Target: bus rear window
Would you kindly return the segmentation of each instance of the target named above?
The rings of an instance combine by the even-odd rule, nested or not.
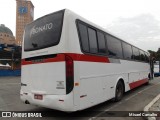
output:
[[[62,11],[60,11],[50,14],[38,19],[35,21],[29,24],[25,27],[24,42],[24,51],[31,51],[45,48],[57,45],[59,43],[61,35],[63,21],[64,11],[63,9]]]

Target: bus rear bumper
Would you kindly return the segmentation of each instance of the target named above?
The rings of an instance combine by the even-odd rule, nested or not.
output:
[[[31,93],[26,93],[21,90],[20,93],[20,97],[23,102],[27,104],[31,104],[44,107],[47,108],[58,110],[68,112],[76,111],[74,110],[73,99],[73,92],[69,93],[71,94],[65,95],[46,95],[48,94],[43,95],[43,96],[42,100],[38,99],[35,98],[35,94]]]

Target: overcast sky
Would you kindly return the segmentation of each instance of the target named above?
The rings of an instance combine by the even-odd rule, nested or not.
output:
[[[38,19],[37,18],[61,9],[67,8],[71,10],[85,18],[101,26],[120,37],[124,39],[124,40],[133,44],[136,46],[145,50],[153,50],[157,51],[157,50],[160,46],[160,0],[31,0],[35,7],[34,15],[34,19]],[[16,0],[1,0],[0,3],[0,24],[4,24],[11,29],[14,35],[15,35],[16,12]]]

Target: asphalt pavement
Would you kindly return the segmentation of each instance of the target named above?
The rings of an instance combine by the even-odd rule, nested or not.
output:
[[[88,109],[84,111],[80,111],[73,113],[69,113],[67,114],[60,111],[53,110],[45,108],[32,105],[24,104],[20,99],[20,77],[0,77],[0,111],[37,111],[48,112],[52,113],[54,117],[34,118],[27,118],[30,120],[58,120],[86,120],[137,120],[143,120],[143,118],[141,117],[123,117],[125,116],[119,117],[115,117],[116,115],[117,114],[113,111],[143,111],[144,107],[151,101],[159,94],[160,94],[160,78],[158,78],[158,77],[153,80],[151,80],[149,85],[144,85],[128,92],[126,93],[121,101],[116,103],[111,100],[95,106]],[[0,119],[15,120],[20,120],[25,118],[0,118]],[[82,117],[73,117],[74,114],[81,116]],[[107,117],[106,112],[110,114],[110,117]],[[86,112],[89,111],[88,113]]]

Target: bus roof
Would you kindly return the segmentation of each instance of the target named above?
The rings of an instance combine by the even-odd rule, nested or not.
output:
[[[76,18],[81,20],[85,22],[86,23],[90,24],[91,26],[95,27],[100,30],[106,33],[111,35],[112,36],[116,37],[118,39],[131,45],[134,47],[135,47],[147,53],[148,55],[149,53],[137,47],[132,44],[128,43],[125,39],[120,39],[122,38],[112,33],[106,29],[90,21],[85,18],[84,18],[79,15],[68,9],[61,9],[63,10],[56,11],[49,14],[43,16],[39,18],[38,18],[30,23],[28,24],[30,24],[38,20],[40,20],[40,19],[53,14],[57,12],[64,11],[65,11],[65,13],[72,15],[70,16],[75,16]]]

